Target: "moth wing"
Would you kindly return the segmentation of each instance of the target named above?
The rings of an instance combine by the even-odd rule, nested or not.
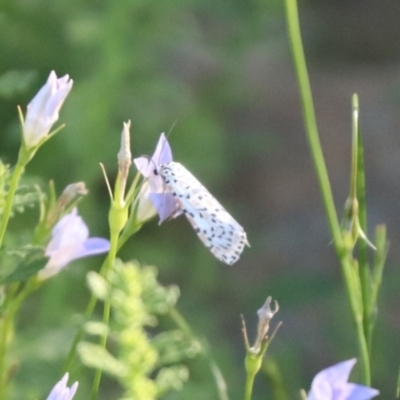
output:
[[[219,260],[227,264],[231,265],[238,260],[247,242],[246,233],[238,223],[196,178],[184,167],[178,163],[172,162],[166,165],[162,175],[169,190],[176,198],[181,206],[181,208],[202,242]],[[165,172],[168,167],[168,173]]]

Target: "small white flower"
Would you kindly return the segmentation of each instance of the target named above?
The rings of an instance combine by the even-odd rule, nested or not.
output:
[[[67,372],[63,377],[53,388],[46,400],[71,400],[74,396],[77,390],[78,386],[78,382],[76,382],[69,388],[67,387],[67,383],[69,378],[69,374]]]
[[[72,87],[73,82],[67,74],[63,78],[58,78],[53,70],[50,74],[46,83],[31,101],[28,105],[24,126],[24,137],[25,145],[29,148],[34,147],[39,144],[40,141],[47,136],[52,126],[58,119],[59,115],[59,111],[68,94]]]

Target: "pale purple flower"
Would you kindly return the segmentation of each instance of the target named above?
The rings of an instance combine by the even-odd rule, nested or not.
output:
[[[162,180],[162,178],[154,173],[155,170],[159,165],[171,162],[173,160],[172,156],[172,152],[164,133],[162,133],[158,142],[154,153],[151,158],[143,157],[135,158],[134,162],[139,172],[147,179],[148,185],[144,184],[144,188],[139,195],[138,220],[142,220],[140,210],[146,210],[146,217],[148,218],[154,215],[156,210],[160,218],[160,223],[172,216],[174,217],[180,214],[179,206],[176,200],[172,194],[167,192]],[[153,210],[153,215],[152,213],[148,210]]]
[[[370,400],[379,394],[378,390],[365,386],[353,383],[348,383],[348,379],[352,369],[357,360],[355,359],[350,359],[325,369],[318,373],[313,380],[310,393],[309,392],[307,400]]]
[[[67,387],[67,383],[69,378],[69,374],[67,372],[63,377],[53,388],[46,400],[71,400],[74,396],[77,390],[78,386],[78,382],[75,382],[71,387]]]
[[[89,238],[89,232],[88,228],[82,219],[77,213],[77,209],[75,207],[71,212],[63,217],[55,226],[52,231],[52,237],[45,250],[45,254],[49,259],[46,265],[38,274],[38,278],[42,280],[50,277],[56,274],[69,263],[74,260],[92,255],[104,253],[109,250],[110,245],[108,240],[101,238]]]
[[[153,217],[157,214],[157,210],[153,204],[153,202],[149,196],[152,196],[149,184],[148,182],[144,182],[138,195],[138,204],[136,216],[136,222],[139,224],[143,223]]]
[[[73,85],[73,80],[67,75],[61,78],[58,78],[53,70],[50,74],[46,83],[31,101],[28,105],[24,126],[24,139],[25,145],[29,148],[38,145],[41,140],[47,136],[53,124],[58,120],[59,114],[58,114],[61,107]]]

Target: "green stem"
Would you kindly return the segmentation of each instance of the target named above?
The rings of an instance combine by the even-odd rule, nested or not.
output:
[[[368,345],[364,329],[363,320],[363,313],[362,294],[358,274],[357,274],[355,265],[351,262],[352,256],[350,252],[341,258],[342,273],[344,277],[345,286],[353,317],[356,327],[356,334],[360,357],[361,358],[362,378],[363,382],[366,386],[370,386],[371,381]]]
[[[142,225],[137,225],[133,227],[133,226],[128,230],[125,229],[121,234],[118,241],[118,251],[120,250],[129,238],[140,230],[143,225],[141,224]],[[129,223],[128,221],[128,223],[127,226]]]
[[[281,372],[276,364],[273,360],[265,360],[262,364],[261,369],[265,376],[272,390],[274,400],[288,400],[288,395],[286,389],[286,385],[283,379]]]
[[[4,208],[4,212],[0,224],[0,248],[1,248],[5,233],[11,214],[12,207],[14,198],[18,185],[21,176],[24,170],[26,164],[20,162],[20,159],[19,159],[15,168],[11,179],[9,188]]]
[[[118,239],[120,231],[118,230],[111,230],[110,245],[110,250],[106,261],[104,273],[104,278],[109,281],[109,274],[114,266],[117,252],[118,248]],[[102,374],[102,369],[97,369],[96,371],[92,388],[91,400],[96,400],[97,398],[99,388]],[[108,326],[109,322],[111,307],[111,298],[107,297],[104,303],[103,316],[103,323]],[[108,334],[107,330],[101,337],[100,342],[100,346],[105,349],[107,342]]]
[[[285,0],[286,6],[286,14],[293,58],[298,82],[299,86],[303,111],[303,116],[306,127],[306,132],[318,179],[329,224],[335,247],[339,254],[342,250],[342,239],[340,231],[340,225],[337,216],[327,170],[319,138],[309,79],[301,37],[299,22],[297,5],[296,0]]]
[[[190,336],[194,336],[193,335],[192,331],[189,325],[181,314],[175,307],[171,307],[169,310],[169,314],[170,316],[179,328],[180,329],[186,334]]]
[[[367,336],[369,352],[371,356],[372,338],[374,327],[376,321],[377,307],[377,302],[379,291],[381,284],[383,271],[386,259],[387,250],[386,233],[386,227],[380,224],[376,229],[376,239],[375,241],[377,249],[375,256],[374,265],[372,276],[372,284],[371,291],[369,299],[370,302],[368,307],[369,317],[368,336]]]
[[[252,393],[254,381],[255,379],[256,373],[247,373],[246,376],[246,382],[245,391],[244,400],[251,400]]]
[[[353,94],[352,99],[352,147],[351,170],[350,195],[351,200],[356,201],[357,209],[352,212],[352,219],[356,218],[359,224],[359,212],[358,193],[359,157],[359,126],[358,122],[359,118],[359,103],[357,94]],[[363,258],[359,263],[359,272],[361,292],[361,297],[360,301],[362,305],[362,309],[360,312],[362,315],[362,321],[365,339],[368,344],[369,311],[369,286],[368,267],[365,259]],[[361,241],[365,244],[365,240]],[[357,223],[357,230],[359,227]],[[358,237],[358,230],[356,233]]]
[[[64,373],[68,371],[75,356],[77,347],[79,343],[82,338],[84,332],[84,328],[83,323],[79,328],[75,336],[68,354],[67,360],[63,368]],[[87,321],[91,316],[97,303],[97,299],[95,295],[92,294],[89,301],[85,314],[84,321]],[[140,225],[136,230],[128,235],[124,235],[125,231],[119,236],[118,241],[117,250],[118,252],[132,234],[136,233],[140,229]],[[100,275],[106,276],[108,269],[109,256],[108,255],[100,269]],[[115,255],[114,258],[115,261]]]
[[[38,282],[35,280],[30,280],[16,297],[15,295],[19,287],[19,284],[12,285],[8,294],[4,307],[3,316],[1,324],[0,341],[0,399],[4,399],[7,385],[6,355],[7,344],[12,328],[16,313],[19,309],[22,302],[27,296],[29,294],[38,287]]]
[[[357,187],[358,165],[358,115],[359,111],[358,98],[357,94],[353,94],[352,101],[352,154],[351,171],[350,194],[350,199],[357,199]]]
[[[218,394],[220,400],[229,400],[226,383],[221,371],[217,364],[211,356],[209,350],[209,346],[205,338],[202,341],[202,349],[203,347],[205,357],[207,360],[217,388]],[[195,337],[189,325],[184,318],[174,306],[169,309],[169,314],[172,319],[181,330],[189,336]]]
[[[362,310],[360,316],[360,310],[362,306],[362,300],[357,294],[357,283],[354,277],[354,267],[351,262],[352,256],[345,250],[341,233],[340,226],[337,216],[327,171],[319,138],[311,90],[301,36],[297,4],[296,0],[285,0],[287,22],[292,52],[300,93],[307,136],[323,199],[329,225],[337,255],[340,261],[345,282],[346,290],[356,327],[358,341],[363,372],[363,380],[364,384],[369,385],[370,381],[370,373],[367,343],[363,329],[362,314]]]
[[[6,376],[5,359],[7,343],[7,339],[9,335],[10,329],[10,321],[9,304],[13,302],[14,297],[19,287],[18,283],[10,286],[8,293],[7,293],[4,305],[4,310],[2,314],[0,337],[0,399],[4,398],[4,392],[6,385]]]
[[[63,372],[68,372],[70,368],[72,362],[75,356],[77,347],[82,338],[84,331],[84,323],[82,323],[79,328],[75,336],[73,341],[65,363],[63,367]],[[97,303],[97,298],[92,294],[85,312],[84,319],[85,323],[91,316]]]
[[[352,108],[353,112],[352,123],[352,162],[350,198],[357,200],[357,216],[359,225],[364,233],[367,234],[366,225],[366,212],[365,189],[365,176],[364,171],[363,148],[362,141],[360,136],[358,118],[359,120],[359,103],[357,94],[353,94],[352,101]],[[369,358],[371,355],[371,344],[369,332],[369,328],[371,323],[370,304],[370,275],[367,260],[367,244],[365,240],[359,240],[359,272],[363,309],[362,307],[364,337],[367,343]]]

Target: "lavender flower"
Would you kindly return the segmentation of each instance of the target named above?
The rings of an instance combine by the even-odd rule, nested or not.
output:
[[[179,207],[176,200],[172,194],[167,192],[161,177],[153,172],[159,165],[171,162],[173,160],[172,156],[172,152],[164,133],[162,133],[158,142],[154,153],[151,159],[144,157],[135,158],[134,162],[138,170],[147,180],[147,186],[145,182],[139,196],[139,203],[137,220],[142,221],[153,216],[156,210],[160,218],[160,223],[172,216],[176,216],[180,214]]]
[[[370,400],[379,394],[378,390],[365,386],[353,383],[348,383],[348,379],[351,371],[356,362],[356,359],[350,359],[325,369],[318,373],[313,380],[310,393],[309,392],[307,400]]]
[[[97,254],[106,253],[109,249],[110,245],[108,240],[101,238],[89,238],[89,233],[88,228],[82,219],[77,213],[76,207],[70,213],[64,216],[55,226],[52,231],[52,237],[45,250],[45,255],[50,257],[46,265],[38,274],[38,278],[42,280],[50,277],[56,274],[69,263],[73,260]]]
[[[23,131],[24,131],[24,137],[25,145],[29,148],[37,146],[48,134],[53,124],[57,121],[59,116],[58,113],[70,90],[71,90],[73,82],[67,74],[63,78],[58,78],[53,70],[50,74],[46,83],[39,91],[28,105]]]
[[[78,382],[76,382],[69,388],[67,387],[67,383],[69,378],[69,374],[67,372],[63,377],[53,388],[46,400],[71,400],[74,396],[77,390],[78,386]]]

